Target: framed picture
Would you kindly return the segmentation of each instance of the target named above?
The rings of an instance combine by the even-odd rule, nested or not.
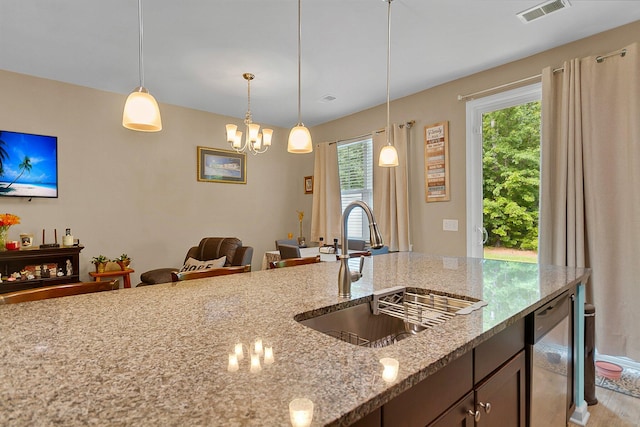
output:
[[[197,146],[198,167],[197,176],[198,181],[211,182],[231,183],[246,184],[246,154],[233,151]]]
[[[440,122],[425,127],[425,182],[426,202],[450,201],[449,163],[448,136],[448,122]]]
[[[313,192],[313,176],[307,176],[305,177],[304,178],[304,193],[307,194],[312,194]]]

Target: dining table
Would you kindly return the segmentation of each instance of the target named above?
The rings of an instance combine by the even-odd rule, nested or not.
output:
[[[319,254],[321,258],[321,261],[326,262],[333,261],[333,262],[337,261],[336,253],[328,253],[320,252],[320,247],[308,247],[300,248],[300,257],[311,257],[315,256]],[[277,261],[281,260],[280,254],[278,250],[274,250],[265,252],[263,258],[261,266],[262,270],[268,269],[270,261],[271,262]],[[338,255],[340,253],[338,250]]]

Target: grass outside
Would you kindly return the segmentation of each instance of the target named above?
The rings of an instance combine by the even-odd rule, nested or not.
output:
[[[484,258],[489,259],[520,262],[531,263],[537,263],[537,251],[530,251],[506,248],[498,247],[484,247]]]

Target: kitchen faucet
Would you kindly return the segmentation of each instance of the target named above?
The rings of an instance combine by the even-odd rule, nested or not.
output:
[[[347,224],[349,215],[354,208],[358,207],[362,208],[368,217],[370,236],[370,244],[371,248],[376,249],[381,248],[383,244],[382,238],[370,207],[365,202],[356,200],[348,205],[343,212],[341,222],[342,251],[339,258],[341,263],[339,271],[338,284],[338,296],[342,298],[349,298],[351,295],[351,283],[357,281],[362,277],[362,273],[364,262],[364,255],[360,259],[359,272],[350,272],[348,261],[349,260],[348,247],[348,241]]]

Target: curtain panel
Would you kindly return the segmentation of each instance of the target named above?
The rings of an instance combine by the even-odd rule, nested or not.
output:
[[[390,168],[377,166],[380,150],[386,143],[386,133],[382,132],[373,134],[374,159],[373,190],[373,206],[374,214],[382,236],[384,244],[388,246],[390,251],[410,251],[409,213],[408,164],[407,150],[408,146],[408,126],[394,124],[392,138],[393,143],[398,153],[399,166]]]
[[[596,345],[600,353],[640,359],[640,331],[636,326],[640,320],[637,304],[640,299],[640,214],[640,190],[636,187],[640,179],[640,61],[637,42],[626,48],[626,56],[614,55],[599,63],[592,57],[566,61],[563,72],[555,75],[549,67],[543,71],[542,140],[540,228],[540,262],[563,265],[593,268],[586,297],[595,304],[599,320],[596,324]]]
[[[320,237],[323,237],[327,243],[332,242],[334,238],[340,238],[340,222],[342,209],[338,168],[337,143],[323,143],[316,146],[314,162],[314,183],[312,207],[311,236],[310,241],[318,242]]]

